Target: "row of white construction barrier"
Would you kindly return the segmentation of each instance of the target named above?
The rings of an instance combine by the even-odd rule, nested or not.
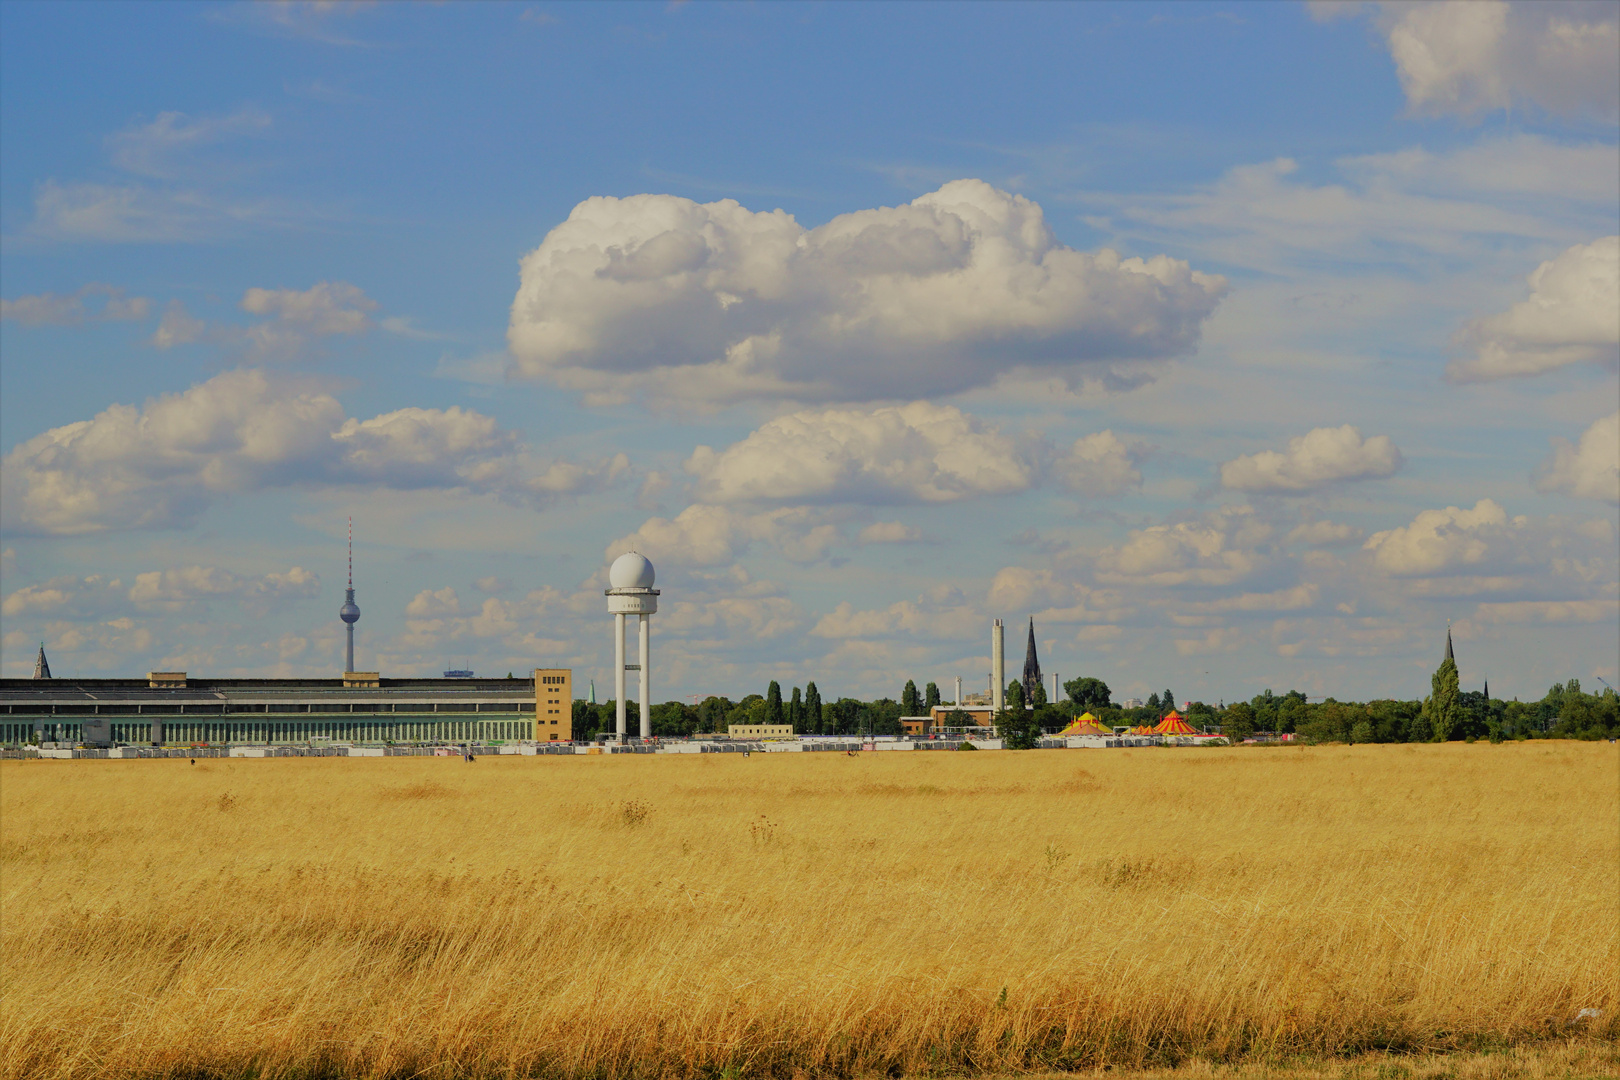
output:
[[[51,759],[99,758],[103,759],[154,758],[379,757],[414,756],[452,757],[493,755],[514,756],[630,754],[771,753],[833,752],[840,753],[960,749],[965,743],[977,749],[996,750],[1005,748],[1000,738],[938,738],[808,736],[791,739],[754,741],[708,740],[679,740],[621,743],[510,743],[495,745],[360,746],[352,745],[235,745],[231,746],[72,748],[63,745],[4,749],[5,758],[37,757]],[[1139,735],[1045,736],[1038,740],[1037,748],[1052,749],[1227,745],[1225,738],[1209,737]]]

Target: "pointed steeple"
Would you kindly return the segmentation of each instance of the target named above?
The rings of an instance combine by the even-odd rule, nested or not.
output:
[[[1483,688],[1483,696],[1487,703],[1490,699],[1488,680],[1485,678]]]
[[[41,641],[33,675],[33,679],[50,679],[54,676],[52,676],[43,646]]]
[[[1448,620],[1445,655],[1445,659],[1450,660],[1455,664],[1455,659],[1452,641],[1450,620]]]
[[[1042,677],[1038,659],[1032,617],[1029,622],[1026,657],[1021,680],[1024,690],[1026,702],[1033,702],[1035,689],[1041,683]]]

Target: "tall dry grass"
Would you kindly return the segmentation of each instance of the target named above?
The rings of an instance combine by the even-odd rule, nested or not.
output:
[[[3,945],[0,1070],[6,1076],[783,1076],[1014,1071],[1279,1060],[1283,1055],[1516,1046],[1573,1034],[1615,1038],[1620,845],[1614,745],[1534,742],[1530,744],[1000,753],[432,759],[8,762],[0,766]]]

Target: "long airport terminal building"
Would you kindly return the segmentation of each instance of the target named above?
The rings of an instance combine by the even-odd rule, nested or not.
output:
[[[7,745],[42,742],[100,745],[299,744],[319,741],[392,743],[564,741],[572,740],[572,681],[569,669],[536,669],[529,676],[516,678],[381,678],[375,673],[353,672],[329,679],[195,679],[182,672],[151,672],[144,678],[11,678],[0,680],[0,741]]]

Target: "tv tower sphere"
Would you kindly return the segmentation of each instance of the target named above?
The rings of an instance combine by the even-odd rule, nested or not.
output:
[[[615,617],[615,675],[616,735],[622,741],[626,733],[626,671],[635,669],[639,675],[640,737],[651,738],[650,701],[650,618],[657,610],[658,590],[652,587],[655,581],[655,569],[647,557],[635,552],[626,552],[618,557],[609,568],[608,611]],[[636,615],[638,620],[639,664],[627,665],[625,661],[626,615]]]

